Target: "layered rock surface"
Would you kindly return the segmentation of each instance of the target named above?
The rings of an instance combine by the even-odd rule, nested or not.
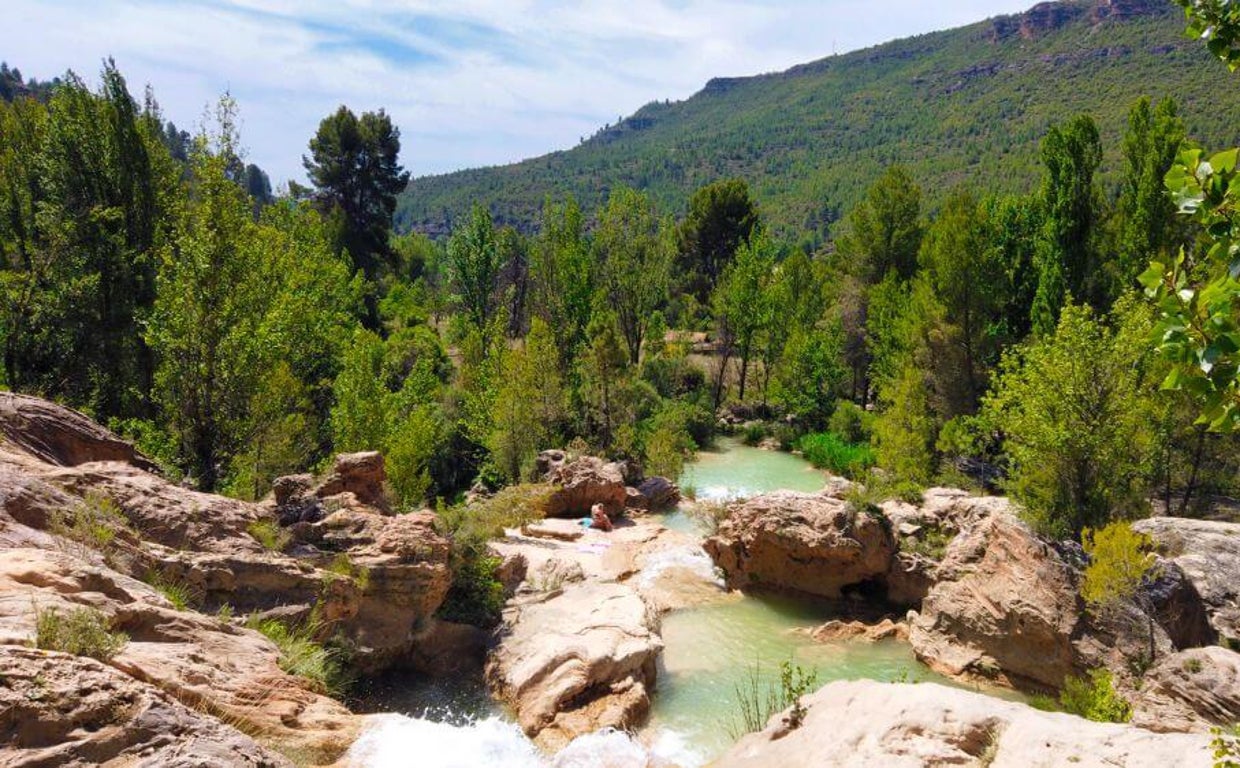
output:
[[[843,500],[828,495],[787,492],[776,492],[734,503],[714,533],[702,545],[726,575],[728,585],[737,588],[757,587],[786,589],[829,598],[839,598],[844,588],[883,578],[890,569],[896,546],[888,527],[878,516],[856,511]]]
[[[1210,624],[1222,639],[1240,645],[1240,525],[1227,523],[1180,518],[1157,517],[1135,522],[1133,528],[1152,537],[1163,559],[1173,564],[1184,573],[1202,602]]]
[[[54,766],[123,765],[138,768],[197,768],[201,766],[226,766],[240,768],[292,768],[289,760],[258,745],[252,738],[214,718],[189,709],[153,686],[147,685],[93,659],[0,644],[0,763],[9,766]]]
[[[932,684],[894,685],[868,681],[835,682],[802,699],[808,711],[801,727],[789,730],[782,715],[775,716],[763,731],[745,736],[711,767],[716,768],[920,768],[924,766],[985,765],[995,768],[1040,768],[1124,766],[1128,768],[1210,768],[1212,761],[1208,735],[1158,734],[1132,726],[1095,723],[1064,714],[1041,712],[1025,705]]]
[[[625,729],[637,726],[646,718],[655,681],[657,657],[662,648],[657,618],[635,590],[622,584],[589,581],[566,586],[551,593],[516,601],[506,610],[503,640],[488,661],[487,675],[495,691],[513,706],[523,730],[546,747],[559,748],[576,737],[606,727]]]

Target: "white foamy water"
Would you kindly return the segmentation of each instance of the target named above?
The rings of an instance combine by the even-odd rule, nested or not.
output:
[[[692,765],[678,760],[689,755],[683,741],[665,733],[652,749],[648,749],[627,734],[609,729],[578,738],[552,758],[542,754],[516,724],[494,717],[464,725],[456,725],[391,714],[374,717],[371,725],[350,749],[346,759],[347,764],[361,768],[604,768],[656,768],[667,765]]]
[[[687,572],[690,579],[696,579],[719,587],[723,587],[723,579],[708,554],[699,546],[677,547],[654,553],[646,557],[637,579],[639,589],[647,589],[652,587],[672,570]],[[676,574],[683,578],[683,574]]]

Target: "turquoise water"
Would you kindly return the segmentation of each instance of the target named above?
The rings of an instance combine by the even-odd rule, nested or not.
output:
[[[789,661],[817,675],[817,686],[839,679],[870,679],[882,681],[948,681],[917,662],[908,644],[899,641],[817,643],[805,631],[838,617],[836,607],[829,603],[772,595],[734,595],[724,600],[669,614],[663,618],[662,633],[665,646],[647,736],[657,743],[673,743],[683,768],[704,765],[727,749],[738,736],[738,689],[748,689],[755,674],[763,687],[778,680],[780,664]],[[783,489],[810,492],[822,490],[827,476],[797,456],[747,447],[735,441],[722,441],[715,452],[702,452],[681,476],[681,486],[694,488],[699,499],[723,500]],[[694,520],[679,511],[662,518],[670,528],[700,533]]]
[[[824,487],[827,476],[799,457],[791,454],[749,447],[731,438],[719,439],[713,450],[701,451],[694,462],[686,466],[680,480],[681,488],[692,488],[700,500],[719,500],[749,496],[768,491],[782,489],[807,492],[819,491]]]

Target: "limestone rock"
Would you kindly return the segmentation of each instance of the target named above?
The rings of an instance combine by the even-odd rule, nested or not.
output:
[[[1184,651],[1166,656],[1147,672],[1133,700],[1133,724],[1158,732],[1205,731],[1214,726],[1230,726],[1240,721],[1240,654],[1217,646]]]
[[[1179,518],[1155,517],[1135,522],[1133,528],[1150,536],[1157,545],[1163,558],[1175,564],[1187,577],[1202,600],[1211,625],[1222,638],[1240,644],[1240,524],[1236,524]]]
[[[379,452],[361,452],[349,454],[340,454],[336,456],[331,472],[325,477],[314,493],[320,498],[326,498],[347,493],[352,495],[358,503],[380,510],[387,511],[388,507],[384,486],[386,479],[384,457]]]
[[[843,681],[833,683],[802,699],[808,711],[801,727],[789,731],[782,714],[774,717],[764,730],[745,736],[711,768],[921,768],[925,766],[986,765],[996,768],[1105,768],[1122,765],[1128,768],[1211,768],[1209,736],[1182,734],[1157,734],[1131,726],[1096,723],[1065,714],[1042,712],[1018,703],[933,684],[897,685],[868,681]]]
[[[657,619],[635,590],[619,583],[586,582],[570,585],[546,598],[514,603],[507,609],[499,643],[487,665],[487,678],[498,696],[513,706],[521,727],[541,744],[554,750],[576,737],[606,727],[629,729],[640,725],[648,714],[650,693],[655,683],[657,658],[662,648]]]
[[[919,658],[944,674],[993,673],[997,668],[1018,681],[1058,688],[1065,676],[1078,672],[1072,640],[1080,625],[1082,613],[1074,570],[1058,553],[1015,518],[1003,514],[991,516],[959,536],[950,544],[938,571],[938,581],[928,594],[910,629],[910,640]]]
[[[312,690],[307,683],[284,672],[279,666],[280,650],[261,634],[193,612],[176,610],[149,585],[105,568],[93,566],[64,553],[25,549],[5,551],[0,559],[0,645],[26,645],[36,636],[36,611],[65,611],[85,605],[98,611],[130,639],[109,664],[134,679],[153,686],[194,709],[204,709],[248,732],[262,733],[267,741],[327,761],[336,760],[355,736],[359,723],[342,705]]]
[[[129,443],[119,438],[78,411],[39,398],[8,392],[0,392],[0,430],[6,439],[13,442],[32,455],[47,463],[63,466],[74,466],[86,463],[109,461],[126,463],[148,471],[156,471],[155,464],[142,455]]]
[[[609,514],[617,515],[625,508],[626,488],[622,472],[617,465],[607,463],[596,457],[583,457],[574,461],[562,464],[551,471],[545,479],[556,487],[547,504],[547,517],[575,517],[588,515],[593,505],[597,503],[602,504]]]
[[[889,570],[895,550],[894,541],[883,522],[868,514],[851,510],[845,502],[819,494],[775,492],[732,504],[715,534],[705,540],[703,546],[724,572],[729,586],[777,588],[832,598],[840,598],[843,588],[882,578]]]
[[[678,487],[667,478],[656,476],[644,479],[637,487],[638,492],[649,501],[649,509],[653,511],[659,511],[675,505],[680,499],[680,492]]]
[[[255,743],[252,738],[210,716],[195,712],[154,687],[141,683],[93,659],[12,646],[0,646],[0,764],[7,766],[80,766],[109,764],[155,768],[195,768],[199,766],[252,766],[256,768],[284,768],[292,763]]]

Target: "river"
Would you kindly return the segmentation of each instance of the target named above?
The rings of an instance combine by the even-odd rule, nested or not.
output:
[[[371,696],[371,705],[409,715],[384,715],[353,748],[351,755],[368,768],[478,768],[495,765],[510,768],[601,768],[634,764],[635,753],[682,768],[698,768],[721,754],[736,739],[737,688],[744,688],[755,673],[764,681],[777,677],[781,662],[789,661],[816,674],[819,686],[833,680],[862,678],[886,681],[944,680],[916,661],[908,645],[897,641],[816,643],[804,631],[833,617],[831,604],[774,596],[733,595],[666,615],[662,624],[664,650],[649,724],[634,738],[607,732],[579,740],[554,758],[540,754],[476,681],[464,686],[447,681],[413,683],[394,677]],[[781,489],[810,492],[822,489],[827,477],[796,456],[749,447],[725,438],[686,467],[679,483],[703,500],[726,500]],[[696,545],[650,564],[638,578],[661,578],[669,568],[679,569],[677,578],[715,579],[706,554]],[[701,534],[694,519],[678,509],[657,519],[669,528]]]

